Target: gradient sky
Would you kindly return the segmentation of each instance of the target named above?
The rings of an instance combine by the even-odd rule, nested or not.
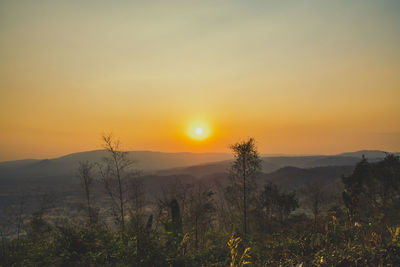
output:
[[[400,1],[347,1],[221,1],[99,1],[29,1],[1,0],[0,5],[0,160],[55,157],[74,152],[101,148],[101,133],[112,132],[121,139],[125,149],[138,150],[209,152],[227,152],[231,143],[251,136],[255,138],[261,153],[326,154],[364,149],[380,149],[388,151],[400,151]],[[190,139],[187,135],[188,126],[197,121],[207,124],[211,132],[210,137],[200,141]]]

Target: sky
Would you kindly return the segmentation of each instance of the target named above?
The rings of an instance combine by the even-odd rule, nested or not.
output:
[[[341,0],[331,1],[222,1],[127,1],[123,0],[103,1],[30,1],[1,0],[0,5],[0,161],[28,158],[51,158],[74,152],[98,149],[102,147],[101,134],[111,133],[120,139],[124,149],[172,152],[229,152],[230,144],[251,137],[255,138],[259,152],[265,154],[328,154],[365,149],[400,151],[400,1]],[[201,125],[208,138],[195,138],[189,133],[195,125]]]

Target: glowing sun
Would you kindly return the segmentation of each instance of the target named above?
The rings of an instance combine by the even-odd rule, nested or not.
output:
[[[205,139],[210,136],[211,132],[210,128],[209,127],[206,123],[200,122],[195,122],[191,124],[190,124],[188,128],[188,132],[187,132],[189,137],[196,140],[201,140]]]
[[[195,132],[197,135],[201,135],[203,133],[203,129],[201,128],[197,128],[196,127]]]

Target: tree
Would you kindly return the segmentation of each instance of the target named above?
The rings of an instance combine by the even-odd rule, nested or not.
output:
[[[230,170],[230,176],[232,183],[232,187],[228,188],[232,193],[236,193],[236,191],[241,191],[241,203],[239,203],[242,213],[243,217],[242,221],[243,231],[244,237],[246,237],[248,230],[247,220],[248,214],[248,204],[250,199],[256,197],[256,179],[261,171],[261,160],[255,146],[255,141],[253,138],[249,138],[247,141],[243,141],[232,145],[231,148],[234,154],[234,162]]]
[[[389,210],[394,204],[399,202],[400,198],[400,158],[393,154],[387,154],[383,160],[372,165],[373,178],[375,179],[374,187],[376,195],[375,198],[376,208],[385,210]]]
[[[278,187],[274,184],[270,182],[265,185],[263,190],[260,194],[259,198],[260,210],[264,213],[264,217],[265,217],[269,220],[273,219],[273,217],[276,217],[276,214],[279,208],[277,204],[278,204],[279,195],[279,191]]]
[[[342,176],[342,181],[345,187],[342,196],[345,204],[348,210],[350,224],[364,220],[369,221],[374,216],[381,214],[388,215],[393,218],[397,217],[398,212],[398,208],[400,204],[400,160],[398,156],[388,154],[381,162],[369,163],[365,157],[357,164],[352,174],[346,177]]]
[[[174,237],[178,238],[176,239],[181,239],[183,234],[182,225],[182,219],[180,211],[179,205],[176,199],[173,199],[170,204],[171,213],[172,223],[172,230]]]
[[[133,161],[128,158],[127,152],[121,151],[120,148],[120,142],[114,138],[111,134],[107,135],[103,135],[104,147],[109,155],[103,159],[103,164],[100,165],[100,173],[106,190],[112,202],[112,212],[117,223],[120,227],[122,231],[125,231],[125,223],[128,199],[127,190],[128,190],[129,182],[132,178],[136,176],[137,171],[132,170]]]
[[[164,225],[170,220],[171,216],[171,210],[170,205],[172,200],[175,199],[178,203],[183,214],[185,214],[185,210],[187,209],[187,205],[189,193],[190,185],[184,183],[179,179],[177,178],[166,186],[162,186],[160,192],[157,192],[157,196],[154,196],[156,203],[157,208],[155,222],[155,229],[158,229],[158,224]]]
[[[214,192],[212,191],[202,183],[197,183],[191,188],[188,203],[188,210],[187,221],[189,225],[190,230],[193,230],[194,240],[194,246],[196,250],[199,248],[199,243],[203,241],[205,233],[211,226],[215,211],[215,206],[213,198]]]
[[[171,250],[172,254],[176,255],[176,254],[183,238],[182,218],[181,214],[181,210],[178,202],[175,198],[170,201],[168,205],[169,207],[170,218],[168,218],[168,221],[164,222],[164,225],[167,236],[167,241],[166,243],[168,248]]]
[[[359,208],[360,202],[365,186],[366,182],[371,182],[372,180],[371,164],[369,163],[363,155],[361,160],[356,166],[352,174],[346,177],[342,175],[342,181],[345,187],[345,188],[342,194],[343,200],[348,210],[349,220],[351,224],[355,223],[359,218]]]
[[[299,203],[294,192],[286,193],[287,192],[282,192],[280,195],[279,199],[278,204],[280,208],[280,218],[281,222],[289,216],[289,214],[297,208],[299,207]]]
[[[326,193],[322,188],[321,184],[314,182],[316,183],[311,183],[307,184],[303,191],[305,198],[305,202],[306,206],[310,209],[313,215],[314,219],[314,227],[313,225],[314,232],[317,228],[318,216],[319,216],[322,210],[323,205],[326,201]]]
[[[299,204],[294,192],[289,193],[283,192],[273,183],[270,182],[265,185],[263,190],[259,193],[258,202],[259,205],[258,214],[262,215],[259,217],[264,219],[263,225],[266,221],[267,224],[273,220],[278,220],[281,224],[288,217],[291,212],[298,208]]]
[[[97,219],[97,215],[95,210],[93,209],[92,204],[92,189],[95,181],[93,173],[93,164],[92,164],[87,161],[81,161],[78,168],[77,175],[79,179],[86,198],[86,206],[88,214],[89,224],[90,225],[94,223]]]

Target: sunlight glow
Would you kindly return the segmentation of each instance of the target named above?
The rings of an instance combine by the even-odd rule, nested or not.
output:
[[[202,128],[196,128],[195,132],[197,135],[201,135],[203,132]]]
[[[189,125],[187,134],[188,134],[189,137],[195,140],[203,140],[210,136],[211,132],[210,128],[206,123],[202,122],[194,122]]]

